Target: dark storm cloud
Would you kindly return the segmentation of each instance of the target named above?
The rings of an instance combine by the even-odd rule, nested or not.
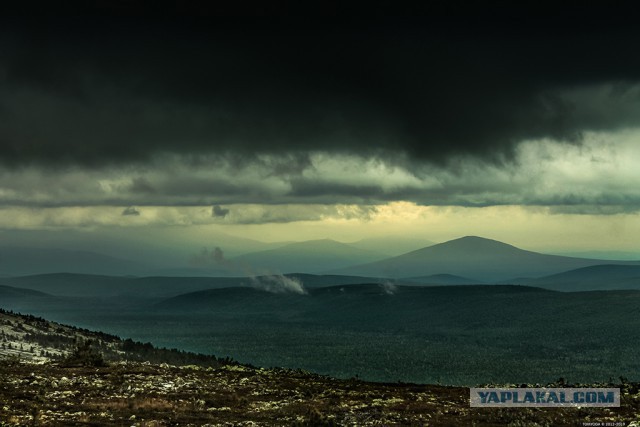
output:
[[[431,190],[428,191],[423,188],[409,187],[402,186],[387,190],[381,182],[372,183],[368,185],[344,182],[328,182],[320,180],[301,180],[297,179],[290,182],[291,191],[285,195],[292,200],[296,200],[321,203],[330,203],[334,202],[343,203],[380,203],[399,200],[429,200],[430,204],[436,201]]]
[[[146,179],[142,177],[138,177],[133,179],[131,184],[129,187],[129,191],[133,193],[153,194],[157,191],[154,186]]]
[[[305,180],[297,179],[291,181],[291,192],[287,195],[297,198],[308,198],[321,197],[329,195],[336,197],[342,196],[346,196],[368,198],[378,198],[382,196],[383,190],[379,184],[361,185],[346,183],[324,182],[316,180]]]
[[[233,224],[238,224],[249,225],[270,223],[273,224],[282,224],[300,221],[320,221],[327,218],[342,219],[351,219],[370,220],[377,212],[377,207],[370,205],[350,205],[308,204],[298,205],[286,204],[288,205],[251,206],[251,205],[236,209],[228,217],[229,222]]]
[[[179,19],[170,19],[171,9],[159,19],[146,18],[141,9],[113,8],[106,20],[93,13],[73,18],[64,13],[34,20],[29,17],[1,27],[0,37],[0,160],[6,164],[95,165],[141,161],[165,152],[194,156],[213,153],[246,160],[262,153],[295,156],[291,164],[274,165],[274,173],[297,173],[309,165],[304,162],[306,152],[324,151],[393,157],[394,152],[414,160],[441,162],[453,155],[470,155],[495,161],[510,155],[515,144],[524,139],[545,137],[578,142],[583,131],[613,129],[631,124],[640,117],[639,100],[624,91],[640,80],[640,58],[632,53],[640,40],[632,22],[615,19],[595,9],[589,19],[554,10],[497,9],[460,11],[426,10],[417,17],[380,19],[381,6],[372,5],[373,15],[359,20],[331,18],[331,6],[321,19],[280,17],[278,8],[267,11],[279,19],[238,19],[207,10],[180,9]],[[599,98],[579,89],[602,84],[618,84]],[[140,180],[131,188],[147,194],[153,189]]]

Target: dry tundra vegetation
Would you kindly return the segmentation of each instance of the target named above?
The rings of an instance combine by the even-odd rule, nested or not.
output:
[[[181,425],[248,426],[417,425],[451,426],[468,425],[551,426],[596,423],[627,426],[640,418],[640,384],[627,382],[622,377],[617,385],[623,390],[621,408],[469,408],[469,390],[463,387],[396,383],[388,384],[367,382],[356,379],[336,379],[299,370],[272,368],[268,369],[238,364],[231,360],[173,350],[157,349],[151,345],[120,339],[115,336],[62,325],[32,316],[26,316],[0,310],[0,425],[173,426]],[[560,380],[555,386],[569,385]]]

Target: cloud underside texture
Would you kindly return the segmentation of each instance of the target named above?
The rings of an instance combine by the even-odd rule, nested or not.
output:
[[[3,204],[49,206],[82,204],[145,205],[212,205],[235,203],[378,203],[394,200],[410,200],[426,204],[457,204],[473,206],[497,204],[594,205],[636,205],[636,193],[623,190],[628,176],[614,178],[612,188],[588,189],[589,184],[568,179],[578,187],[558,191],[523,161],[542,161],[528,155],[522,141],[550,141],[567,147],[560,155],[573,155],[575,147],[585,147],[585,135],[613,134],[636,125],[640,116],[640,58],[632,52],[640,38],[632,27],[563,27],[558,21],[551,27],[493,21],[437,23],[418,19],[395,19],[380,23],[280,21],[218,19],[182,21],[127,19],[104,21],[94,18],[57,21],[47,20],[29,25],[6,25],[0,32],[0,47],[5,54],[0,66],[0,159],[3,171],[0,199]],[[601,152],[602,147],[589,140],[586,149]],[[532,174],[529,181],[517,176],[523,168]],[[566,179],[569,172],[555,168],[556,177]],[[607,175],[597,165],[593,180]],[[225,218],[223,205],[211,216]],[[46,179],[58,184],[42,192]],[[606,158],[613,170],[616,159]]]
[[[637,33],[623,30],[590,33],[509,28],[495,34],[480,23],[462,29],[463,24],[432,28],[418,20],[385,22],[386,26],[290,23],[282,26],[251,22],[152,23],[135,21],[97,22],[79,20],[5,29],[1,39],[5,59],[0,67],[2,160],[8,165],[28,162],[96,164],[144,160],[156,152],[241,154],[319,151],[358,153],[401,152],[419,160],[440,161],[458,153],[490,158],[509,154],[514,144],[526,139],[550,138],[576,142],[584,130],[604,130],[625,126],[637,118],[637,93],[628,90],[640,75],[640,59],[628,49],[638,41]],[[606,84],[611,85],[607,94],[591,94],[591,99],[581,99],[576,91]]]

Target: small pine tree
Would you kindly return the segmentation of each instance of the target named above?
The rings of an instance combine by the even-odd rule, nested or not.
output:
[[[68,366],[77,366],[100,367],[106,366],[106,364],[101,353],[98,352],[93,349],[91,341],[86,341],[82,342],[79,342],[73,352],[63,361],[63,365]]]

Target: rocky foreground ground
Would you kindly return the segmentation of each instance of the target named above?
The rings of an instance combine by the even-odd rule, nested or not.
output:
[[[300,371],[256,368],[236,365],[207,368],[192,366],[179,367],[135,362],[117,362],[105,367],[65,367],[55,363],[38,364],[6,360],[0,363],[0,421],[2,425],[59,425],[184,426],[188,425],[237,426],[348,425],[355,426],[378,425],[417,425],[451,426],[496,425],[525,426],[592,425],[628,426],[632,421],[640,420],[640,395],[637,384],[624,384],[621,408],[527,408],[497,409],[469,407],[469,392],[467,388],[424,385],[368,383],[356,380],[339,380]]]
[[[148,343],[138,343],[102,333],[84,330],[34,317],[0,310],[0,425],[112,426],[329,426],[333,425],[364,426],[424,425],[435,426],[628,426],[640,419],[640,384],[621,381],[621,408],[513,408],[509,409],[469,408],[469,388],[428,385],[370,383],[355,379],[341,380],[297,370],[265,369],[237,364],[230,360],[172,350],[157,349]],[[617,386],[612,383],[591,386]]]

